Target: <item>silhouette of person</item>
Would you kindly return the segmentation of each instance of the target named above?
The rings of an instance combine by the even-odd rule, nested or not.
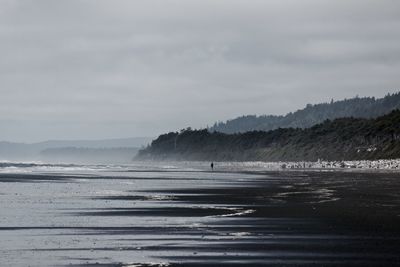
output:
[[[214,163],[212,162],[210,166],[213,171],[214,168]]]

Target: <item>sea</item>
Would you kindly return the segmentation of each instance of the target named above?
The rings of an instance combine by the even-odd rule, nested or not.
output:
[[[0,266],[116,266],[120,267],[147,266],[400,266],[400,172],[390,172],[330,170],[269,170],[232,167],[215,163],[213,171],[208,163],[192,162],[138,162],[122,165],[91,165],[0,162]]]

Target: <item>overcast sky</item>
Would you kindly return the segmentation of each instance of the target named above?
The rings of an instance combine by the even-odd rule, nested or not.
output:
[[[282,114],[299,109],[310,103],[360,96],[380,96],[400,90],[400,1],[396,0],[290,0],[195,0],[172,1],[168,0],[86,0],[47,1],[35,0],[0,0],[0,140],[23,141],[36,141],[48,139],[93,139],[117,137],[156,136],[161,133],[190,126],[197,128],[244,114]]]

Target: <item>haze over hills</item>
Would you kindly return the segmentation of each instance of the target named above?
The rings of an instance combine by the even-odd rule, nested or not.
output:
[[[96,164],[126,163],[130,163],[135,155],[140,149],[136,147],[122,147],[98,148],[76,147],[63,147],[61,148],[48,148],[40,152],[40,159],[45,162],[55,163]]]
[[[378,99],[371,97],[357,97],[340,101],[334,101],[313,105],[309,104],[304,109],[282,116],[245,116],[222,123],[216,124],[208,129],[195,131],[187,130],[162,135],[152,142],[150,146],[140,151],[137,159],[182,159],[205,160],[265,160],[269,161],[284,160],[316,160],[320,158],[336,160],[343,159],[371,159],[393,157],[400,157],[400,150],[397,150],[398,130],[400,126],[398,122],[399,111],[392,112],[391,115],[381,116],[400,108],[400,93],[394,93]],[[95,140],[52,140],[30,144],[22,143],[0,142],[0,160],[40,160],[48,162],[89,163],[125,163],[130,162],[140,148],[150,143],[152,138],[138,137],[130,138]],[[392,147],[390,152],[388,146]],[[384,129],[380,126],[385,125]]]
[[[319,159],[330,160],[348,160],[400,158],[400,110],[396,110],[388,114],[375,119],[355,118],[345,118],[326,121],[307,129],[295,128],[284,128],[268,131],[253,131],[244,133],[228,134],[216,132],[211,132],[206,129],[202,130],[186,130],[179,133],[173,132],[159,136],[150,146],[139,152],[137,159],[166,160],[196,160],[219,161],[315,161]]]
[[[151,142],[152,138],[146,137],[134,137],[130,138],[118,138],[112,139],[90,140],[50,140],[42,142],[37,143],[33,144],[40,147],[50,148],[65,147],[74,147],[97,148],[104,148],[127,147],[140,147],[146,145]]]
[[[400,92],[392,94],[388,94],[384,98],[366,97],[356,97],[351,99],[347,99],[339,101],[332,101],[329,103],[324,103],[313,105],[309,104],[303,109],[289,113],[284,116],[268,115],[259,116],[253,115],[242,116],[228,121],[215,123],[208,131],[215,131],[225,133],[240,133],[250,131],[267,131],[279,128],[307,128],[324,121],[324,120],[348,117],[363,118],[374,118],[386,114],[395,109],[400,108]]]
[[[136,137],[132,138],[109,139],[97,140],[52,140],[35,143],[17,143],[4,141],[0,142],[0,160],[28,161],[35,160],[74,162],[97,162],[96,159],[101,159],[101,163],[110,162],[120,162],[121,160],[125,162],[131,161],[137,150],[146,145],[151,141],[151,138],[145,137]],[[127,152],[127,151],[129,151],[129,157]],[[97,154],[99,156],[93,156]]]

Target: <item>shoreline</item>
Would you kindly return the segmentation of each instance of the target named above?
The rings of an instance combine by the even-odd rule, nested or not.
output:
[[[240,171],[259,172],[303,171],[306,172],[319,171],[317,172],[326,171],[360,172],[375,172],[379,173],[384,172],[388,172],[393,173],[400,172],[400,159],[386,159],[384,160],[365,160],[343,161],[318,161],[314,162],[304,161],[297,162],[291,161],[269,162],[259,161],[246,161],[242,162],[234,161],[214,161],[214,172],[223,171],[232,171],[236,172]],[[210,162],[206,161],[134,161],[137,163],[149,164],[150,163],[160,165],[171,166],[170,170],[173,171],[175,166],[176,168],[183,167],[196,167],[206,171],[210,170]]]
[[[297,162],[293,161],[267,162],[259,161],[246,161],[242,162],[234,161],[214,161],[214,169],[209,168],[212,161],[134,161],[128,164],[79,164],[81,165],[65,163],[54,164],[42,162],[0,162],[0,172],[6,172],[10,173],[22,171],[55,171],[60,169],[64,171],[72,170],[76,171],[91,170],[98,171],[100,167],[115,169],[115,171],[129,171],[133,168],[137,167],[139,171],[183,171],[206,172],[251,172],[255,173],[270,172],[357,172],[380,173],[395,173],[400,172],[400,159],[390,159],[386,160],[366,160],[344,161],[318,161],[314,162],[304,161]]]

